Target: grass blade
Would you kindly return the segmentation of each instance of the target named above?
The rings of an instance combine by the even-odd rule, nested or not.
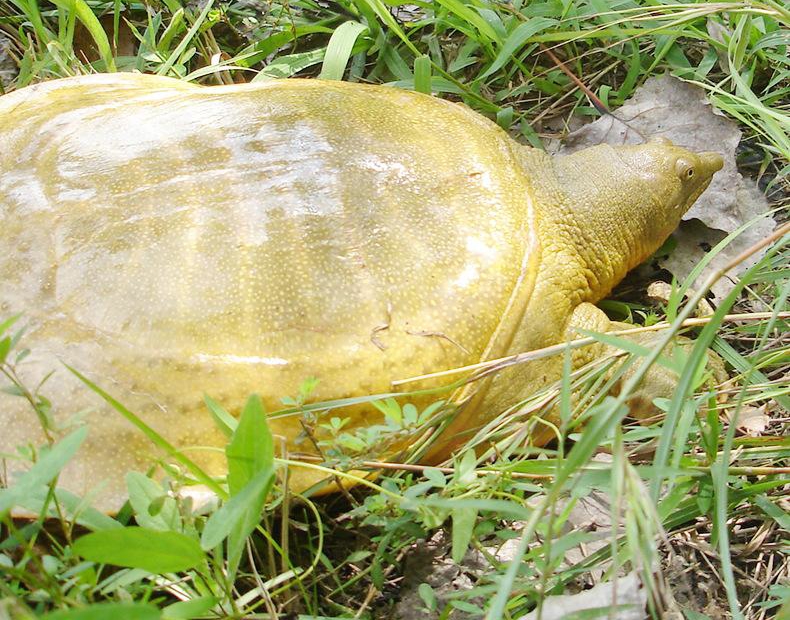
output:
[[[163,64],[159,68],[156,73],[159,75],[167,75],[186,49],[193,38],[199,31],[202,25],[206,19],[213,5],[213,0],[208,0],[200,14],[186,34]]]
[[[349,21],[342,24],[335,30],[330,39],[325,54],[322,68],[319,78],[329,80],[342,80],[354,45],[358,37],[367,30],[367,26],[355,21]]]
[[[414,87],[415,91],[431,95],[431,64],[430,59],[427,55],[423,55],[415,59],[414,64]]]
[[[497,43],[501,42],[500,38],[490,24],[478,13],[474,9],[458,0],[437,0],[437,4],[440,4],[460,18],[464,22],[473,26],[477,31],[491,42]]]
[[[95,42],[100,55],[105,64],[107,71],[114,72],[116,69],[114,58],[110,44],[105,31],[93,11],[84,0],[53,0],[54,4],[66,10],[75,14],[88,31]]]
[[[201,469],[197,464],[182,453],[149,426],[138,416],[128,409],[122,404],[71,366],[65,364],[68,369],[92,390],[100,396],[114,409],[145,434],[151,441],[184,466],[197,479],[222,498],[228,496],[222,488],[215,480]]]
[[[226,453],[228,464],[228,485],[231,497],[239,492],[255,477],[264,470],[273,474],[274,450],[272,436],[267,424],[264,409],[259,396],[253,395],[248,400],[232,438],[226,449]]]
[[[482,80],[498,71],[509,61],[513,58],[517,51],[521,49],[530,37],[558,23],[555,19],[543,17],[534,17],[528,21],[520,24],[508,36],[496,57],[487,70],[477,77],[478,80]]]
[[[231,415],[216,401],[207,395],[204,395],[204,401],[216,424],[226,437],[230,438],[237,427],[238,421]]]

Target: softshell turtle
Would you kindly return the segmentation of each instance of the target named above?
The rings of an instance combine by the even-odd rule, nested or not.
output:
[[[79,493],[92,493],[98,507],[113,509],[122,501],[124,472],[147,467],[155,450],[144,437],[59,364],[61,359],[88,375],[179,447],[224,445],[203,402],[204,392],[236,412],[250,393],[260,393],[269,411],[281,408],[280,397],[296,395],[306,377],[319,378],[313,398],[323,400],[390,391],[392,381],[563,342],[572,326],[606,331],[609,319],[593,305],[665,240],[723,163],[719,154],[694,154],[666,141],[619,147],[601,145],[561,158],[516,143],[501,128],[462,105],[393,88],[299,79],[209,88],[146,74],[111,74],[59,80],[19,90],[0,99],[0,317],[22,312],[29,327],[24,342],[33,352],[18,369],[30,384],[56,369],[44,388],[60,421],[80,410],[91,425],[90,437],[60,477],[60,485]],[[452,446],[463,434],[558,376],[560,361],[544,360],[512,368],[477,386],[437,446]],[[43,440],[37,419],[23,399],[3,393],[0,397],[0,452]],[[273,432],[292,442],[303,429],[298,416],[271,420]],[[221,451],[189,451],[211,471],[221,473],[224,461]],[[378,422],[379,414],[362,406],[347,413],[355,424]],[[301,489],[314,479],[294,467],[289,479]]]

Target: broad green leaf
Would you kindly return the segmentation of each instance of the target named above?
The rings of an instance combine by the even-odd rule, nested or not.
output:
[[[86,437],[88,432],[87,427],[81,427],[47,450],[42,450],[40,459],[26,472],[17,478],[9,488],[0,491],[0,513],[4,512],[31,495],[39,488],[51,482],[60,472],[65,465],[74,455]]]
[[[156,46],[158,51],[163,54],[167,54],[170,49],[170,45],[173,39],[179,31],[183,29],[184,15],[184,10],[180,6],[172,15],[169,23]]]
[[[755,53],[760,50],[768,48],[786,46],[790,46],[790,30],[785,29],[781,29],[762,36],[751,48],[751,52]]]
[[[20,314],[16,314],[1,322],[0,323],[0,335],[1,335],[16,323],[22,315]]]
[[[626,76],[618,90],[619,100],[623,101],[631,95],[632,91],[640,76],[642,65],[641,57],[638,43],[634,41],[630,41],[631,53],[631,57],[628,63],[628,70]]]
[[[58,519],[64,516],[74,520],[78,524],[92,531],[112,529],[119,529],[123,527],[121,523],[103,513],[89,505],[86,500],[64,489],[55,489],[55,497],[57,501],[57,508],[49,498],[49,488],[41,486],[20,500],[18,505],[40,515],[48,503],[47,516]]]
[[[274,479],[274,448],[273,439],[267,423],[263,405],[258,395],[252,395],[248,400],[243,410],[237,427],[230,442],[226,448],[226,455],[228,463],[228,486],[232,499],[212,517],[217,517],[227,505],[227,514],[223,517],[231,527],[228,536],[228,560],[231,574],[235,571],[246,540],[260,521],[262,509]]]
[[[473,484],[477,478],[475,471],[477,464],[477,460],[475,452],[470,449],[465,451],[456,468],[457,481],[461,484],[467,486]]]
[[[265,67],[258,74],[252,81],[253,82],[276,78],[284,78],[289,77],[296,73],[313,65],[320,63],[324,58],[325,52],[325,48],[319,48],[310,51],[278,57]]]
[[[184,571],[196,566],[205,560],[205,556],[197,540],[177,532],[166,532],[133,526],[117,530],[108,530],[91,533],[76,540],[73,545],[74,552],[88,560],[125,567],[143,569],[153,573],[163,573]]]
[[[511,60],[516,53],[527,41],[531,37],[557,23],[554,19],[543,17],[534,17],[516,27],[505,41],[500,51],[493,62],[489,67],[478,79],[483,79],[500,70],[505,64]]]
[[[206,596],[186,601],[181,601],[170,605],[164,608],[162,614],[162,620],[190,620],[197,617],[203,616],[217,604],[217,598],[210,596]]]
[[[248,400],[242,412],[236,429],[229,444],[226,448],[226,456],[228,464],[228,486],[231,496],[235,495],[245,487],[250,480],[262,471],[269,471],[273,473],[274,453],[273,439],[266,420],[266,415],[260,397],[253,394]]]
[[[8,353],[11,348],[11,338],[7,336],[1,339],[0,340],[0,364],[4,363]]]
[[[715,492],[709,477],[706,477],[700,480],[696,494],[693,496],[700,513],[703,515],[709,515],[711,511],[715,497]]]
[[[201,545],[204,550],[212,549],[229,537],[234,530],[238,530],[241,543],[250,534],[260,520],[261,510],[273,478],[273,473],[265,471],[260,473],[249,482],[244,488],[221,506],[207,521],[201,536]],[[245,536],[240,535],[246,531]]]
[[[421,583],[418,587],[418,594],[429,611],[435,611],[438,606],[438,600],[432,587],[427,583]]]
[[[138,603],[99,603],[86,607],[52,612],[41,616],[41,620],[106,620],[110,618],[121,620],[159,620],[161,616],[159,611],[154,605]]]
[[[479,42],[472,40],[467,40],[461,47],[457,55],[450,63],[448,67],[448,72],[453,74],[470,65],[476,63],[479,59],[474,55],[480,50],[480,46]]]
[[[507,35],[507,30],[500,14],[496,11],[478,6],[474,8],[485,20],[497,34],[498,40],[503,40]]]
[[[373,552],[369,550],[359,550],[352,553],[346,558],[345,562],[350,563],[358,562],[371,556]]]
[[[404,80],[408,80],[412,79],[412,74],[407,64],[400,55],[395,46],[387,46],[381,53],[381,55],[387,68],[397,79]]]
[[[509,130],[513,122],[514,116],[514,110],[510,105],[499,110],[496,115],[496,121],[499,126],[505,130]]]
[[[431,77],[431,85],[430,89],[432,93],[451,93],[459,95],[464,95],[465,93],[463,89],[456,84],[444,78],[433,75]],[[399,88],[415,90],[414,78],[387,83],[388,86],[394,86]]]
[[[436,468],[428,467],[423,472],[426,479],[431,482],[434,487],[444,488],[446,485],[446,478],[444,473]]]
[[[735,69],[740,72],[742,68],[746,50],[751,38],[750,33],[752,26],[752,18],[747,14],[737,14],[732,16],[737,25],[729,41],[728,52],[730,62]]]
[[[471,508],[464,507],[452,510],[452,560],[459,565],[467,551],[477,519],[477,510]]]
[[[592,8],[596,16],[601,22],[617,25],[618,17],[617,11],[615,9],[614,3],[612,3],[607,0],[589,0],[590,7]]]
[[[342,80],[349,59],[355,42],[360,35],[367,30],[367,26],[355,21],[349,21],[340,25],[331,36],[327,46],[322,68],[319,78],[329,80]]]
[[[483,614],[483,609],[466,601],[462,600],[450,600],[449,604],[454,608],[472,615],[472,617],[479,617]]]

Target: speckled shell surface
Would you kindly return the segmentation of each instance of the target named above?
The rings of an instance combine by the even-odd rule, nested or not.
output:
[[[250,393],[258,392],[271,412],[309,376],[320,379],[313,398],[322,400],[390,391],[393,380],[464,365],[504,353],[512,336],[514,299],[522,308],[532,285],[538,259],[529,182],[515,160],[516,144],[493,124],[460,105],[397,89],[308,80],[293,80],[224,87],[202,87],[153,76],[118,74],[55,81],[0,97],[0,319],[21,312],[29,328],[23,344],[33,352],[19,370],[30,383],[55,370],[44,389],[61,424],[77,413],[90,424],[89,438],[60,481],[76,493],[93,492],[100,508],[120,505],[125,471],[146,467],[157,449],[64,370],[61,360],[83,372],[216,474],[223,471],[223,454],[189,447],[224,445],[202,400],[206,393],[236,413]],[[36,416],[22,399],[2,393],[0,397],[0,452],[11,453],[18,444],[41,441]],[[272,420],[273,432],[288,439],[293,449],[309,451],[305,444],[292,444],[302,427],[296,417]],[[351,411],[357,425],[375,419],[366,408]]]

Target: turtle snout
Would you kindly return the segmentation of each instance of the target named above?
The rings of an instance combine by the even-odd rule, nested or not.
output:
[[[704,152],[699,155],[703,170],[706,176],[711,176],[717,171],[722,169],[724,162],[723,158],[720,154],[713,152]]]

